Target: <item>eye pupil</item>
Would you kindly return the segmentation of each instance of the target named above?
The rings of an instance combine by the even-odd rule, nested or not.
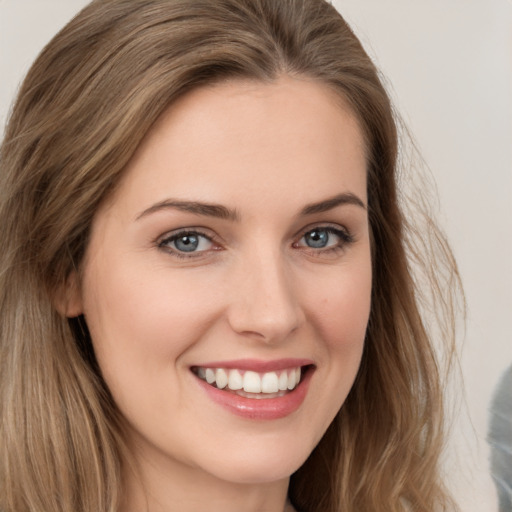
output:
[[[313,230],[305,235],[305,239],[306,243],[309,247],[316,248],[322,248],[326,246],[328,242],[329,235],[327,231],[323,230]]]
[[[199,244],[199,237],[196,235],[184,235],[175,240],[175,246],[179,251],[188,252],[192,252],[196,250]]]

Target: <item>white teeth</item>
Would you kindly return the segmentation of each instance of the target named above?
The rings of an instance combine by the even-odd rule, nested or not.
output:
[[[288,375],[288,389],[291,390],[295,387],[296,383],[296,376],[295,371],[291,371]]]
[[[251,371],[245,371],[243,378],[243,388],[245,392],[256,393],[261,393],[261,379],[258,373]]]
[[[219,389],[221,389],[225,388],[228,384],[228,376],[226,370],[225,370],[221,368],[216,370],[215,375],[216,373],[216,384]]]
[[[277,393],[279,389],[278,384],[278,375],[274,372],[269,372],[264,374],[261,380],[261,391],[264,393]]]
[[[233,369],[229,371],[229,378],[228,385],[229,389],[234,390],[239,390],[243,388],[243,380],[242,376],[238,370],[234,369]]]
[[[215,373],[213,369],[207,368],[205,374],[205,376],[207,383],[211,384],[215,382]]]
[[[285,371],[283,371],[279,377],[278,384],[278,386],[279,390],[283,391],[288,389],[288,379],[287,372]]]
[[[236,391],[243,396],[256,394],[261,395],[254,398],[272,398],[278,396],[282,396],[287,392],[292,390],[299,384],[301,377],[301,368],[299,367],[286,370],[261,373],[233,369],[227,370],[223,368],[211,368],[197,367],[196,374],[199,378],[220,389],[228,388],[229,390]]]

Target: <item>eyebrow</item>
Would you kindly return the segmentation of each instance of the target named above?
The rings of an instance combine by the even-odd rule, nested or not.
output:
[[[362,208],[366,210],[366,207],[364,203],[359,197],[352,193],[342,193],[325,200],[305,206],[301,211],[301,215],[310,215],[318,213],[322,213],[343,205],[354,205]]]
[[[216,204],[211,204],[195,201],[187,201],[171,199],[167,199],[153,205],[137,216],[137,221],[143,217],[161,210],[170,209],[175,209],[199,215],[213,217],[225,220],[240,221],[240,214],[235,210],[230,209],[222,205]]]
[[[219,204],[209,203],[205,203],[197,201],[188,201],[173,199],[167,199],[153,205],[145,210],[137,216],[136,221],[146,216],[159,211],[169,209],[175,209],[199,215],[213,217],[225,220],[240,221],[241,216],[238,211]],[[359,197],[352,193],[342,193],[325,200],[307,205],[301,210],[300,215],[305,216],[328,211],[342,205],[354,205],[366,209],[365,205]]]

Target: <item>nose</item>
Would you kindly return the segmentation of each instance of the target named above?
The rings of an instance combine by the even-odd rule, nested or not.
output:
[[[305,317],[296,289],[296,283],[284,257],[276,251],[267,253],[262,251],[248,259],[232,275],[232,286],[234,290],[228,312],[228,320],[232,329],[239,334],[270,344],[281,342],[300,327]]]

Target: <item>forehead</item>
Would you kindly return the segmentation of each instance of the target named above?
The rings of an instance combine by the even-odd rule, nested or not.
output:
[[[128,165],[118,193],[137,195],[140,203],[148,203],[169,196],[186,199],[227,202],[238,208],[244,205],[238,203],[255,197],[272,199],[275,195],[286,194],[290,201],[307,203],[321,196],[330,196],[339,191],[351,190],[366,199],[366,168],[364,142],[358,122],[341,98],[326,85],[303,78],[281,77],[278,81],[268,83],[235,80],[197,89],[182,97],[169,107],[150,130]]]

